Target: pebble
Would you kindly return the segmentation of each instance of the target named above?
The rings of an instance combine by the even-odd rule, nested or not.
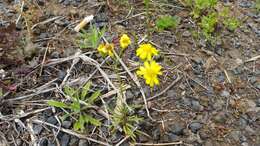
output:
[[[63,134],[60,140],[61,146],[67,146],[70,140],[70,136],[67,134]]]
[[[189,127],[193,133],[195,133],[203,127],[204,126],[200,123],[198,122],[194,122],[190,124]]]
[[[182,35],[182,36],[187,37],[191,36],[191,33],[188,31],[184,31]]]
[[[230,95],[230,94],[227,90],[223,90],[222,92],[221,90],[220,96],[225,97],[229,97]]]
[[[252,7],[252,2],[247,0],[246,0],[239,2],[239,6],[243,8],[248,8]]]
[[[192,100],[191,103],[191,108],[197,111],[203,111],[203,109],[204,109],[202,105],[200,105],[199,101],[196,100]]]
[[[37,124],[33,124],[33,131],[35,135],[36,133],[36,135],[40,134],[43,129],[43,127],[42,126]]]
[[[242,144],[241,142],[241,146],[248,146],[250,145],[246,142],[243,142]]]
[[[21,146],[23,143],[23,141],[19,138],[15,140],[17,141],[16,142],[17,146]]]
[[[80,139],[79,142],[78,146],[88,146],[88,141],[84,139]]]
[[[67,129],[71,127],[72,123],[71,121],[63,121],[62,124],[63,127]]]
[[[52,117],[47,118],[46,122],[51,124],[56,125],[58,122],[54,116],[50,116]]]
[[[183,135],[183,131],[185,128],[183,124],[179,123],[174,123],[174,124],[170,126],[170,131],[172,134],[179,135]]]
[[[69,143],[69,146],[74,146],[78,145],[79,140],[78,139],[78,138],[72,136]]]
[[[157,128],[152,131],[152,136],[153,140],[159,140],[160,138],[160,130]]]
[[[226,113],[221,111],[222,112],[217,113],[217,115],[213,117],[213,120],[217,123],[222,123],[222,124],[226,122],[227,118],[227,117]]]
[[[178,136],[174,134],[170,133],[168,136],[169,142],[170,142],[173,141],[171,142],[179,141],[179,136]]]

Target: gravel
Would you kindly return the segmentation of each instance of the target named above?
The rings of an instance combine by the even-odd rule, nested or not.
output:
[[[202,123],[196,122],[194,122],[190,124],[189,127],[193,133],[197,133],[197,131],[201,129],[203,127]]]

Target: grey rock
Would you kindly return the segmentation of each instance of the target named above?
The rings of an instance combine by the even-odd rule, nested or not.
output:
[[[225,90],[221,91],[220,95],[223,97],[229,97],[230,95],[229,91]]]
[[[23,141],[19,138],[15,140],[15,141],[17,145],[17,146],[21,146],[23,143]]]
[[[176,98],[177,95],[175,90],[168,90],[167,93],[167,97],[172,98]]]
[[[189,127],[193,133],[195,133],[203,127],[204,126],[200,123],[198,122],[194,122],[190,124]]]
[[[248,146],[250,145],[246,142],[243,142],[242,144],[241,142],[241,146]]]
[[[49,141],[47,140],[49,139],[44,138],[40,140],[39,145],[40,146],[48,146]]]
[[[176,123],[170,126],[170,133],[171,133],[175,135],[183,135],[183,130],[185,129],[184,125],[179,123]]]
[[[143,142],[148,142],[149,140],[145,135],[141,134],[142,135],[138,136],[139,142],[145,143]]]
[[[133,95],[132,91],[128,90],[126,92],[126,97],[127,99],[131,99],[134,98],[134,93]]]
[[[157,128],[152,131],[152,136],[153,140],[159,140],[160,138],[160,130]]]
[[[191,103],[191,108],[197,111],[203,111],[203,109],[204,109],[202,105],[200,105],[199,101],[196,100],[192,100]]]
[[[188,31],[184,31],[182,35],[182,36],[187,37],[191,36],[191,33]]]
[[[71,127],[72,123],[71,121],[63,121],[62,124],[63,127],[67,129]]]
[[[217,123],[222,123],[222,124],[226,122],[227,120],[227,116],[225,112],[218,112],[220,113],[216,113],[218,114],[214,116],[213,120]]]
[[[239,131],[232,131],[230,134],[231,138],[235,140],[237,142],[238,142],[240,137],[241,137],[241,132]]]
[[[252,7],[253,3],[250,1],[245,0],[240,2],[239,1],[239,6],[243,8],[248,8]]]
[[[47,118],[46,122],[51,124],[56,125],[58,122],[54,116],[50,116],[52,117]]]
[[[240,117],[239,120],[239,125],[241,128],[245,128],[246,127],[248,123],[247,120],[242,117]]]
[[[81,139],[80,141],[79,139],[79,143],[78,146],[88,146],[88,141],[83,139]]]
[[[239,139],[240,139],[241,142],[246,142],[247,140],[247,138],[243,135],[241,135]]]
[[[69,146],[74,146],[78,145],[79,141],[79,139],[75,137],[71,137],[69,144]]]
[[[172,133],[171,132],[168,136],[169,141],[172,142],[170,141],[176,142],[174,141],[179,141],[179,136],[176,135]]]
[[[52,52],[50,56],[52,59],[56,59],[60,57],[60,53],[57,51],[53,51],[55,52]]]
[[[62,146],[68,146],[70,140],[70,136],[67,134],[63,134],[60,141],[61,145]]]
[[[43,128],[41,125],[37,124],[33,124],[33,130],[34,134],[37,134],[35,135],[42,133],[40,132],[44,129]]]

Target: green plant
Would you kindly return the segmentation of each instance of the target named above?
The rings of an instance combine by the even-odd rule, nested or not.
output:
[[[101,38],[104,34],[106,29],[104,28],[99,31],[99,29],[94,25],[90,25],[90,27],[88,31],[82,29],[82,32],[80,33],[80,37],[78,41],[77,41],[79,45],[80,48],[97,48],[97,47],[100,42]]]
[[[228,30],[233,31],[239,27],[240,25],[240,23],[237,18],[234,17],[232,18],[225,19],[223,23],[224,25]]]
[[[255,8],[259,13],[260,11],[260,0],[256,0],[255,4]]]
[[[128,106],[124,103],[117,103],[117,104],[112,115],[112,124],[111,128],[113,133],[117,131],[118,130],[122,132],[127,136],[128,136],[133,140],[135,141],[136,136],[136,132],[138,132],[138,131],[135,126],[136,125],[143,119],[135,115],[131,114],[131,111],[130,111]]]
[[[163,30],[168,29],[175,28],[179,25],[180,21],[180,17],[176,16],[172,16],[167,15],[163,16],[157,19],[156,21],[156,25],[159,30]]]
[[[200,26],[202,30],[203,35],[209,40],[211,38],[212,34],[215,30],[216,24],[217,26],[218,18],[217,20],[217,15],[216,13],[212,13],[207,16],[203,16],[201,20]]]
[[[213,7],[214,8],[216,6],[217,2],[217,0],[192,0],[194,1],[190,0],[185,0],[187,6],[190,6],[192,9],[192,14],[194,18],[199,18],[202,12],[207,11],[211,11]]]
[[[70,116],[71,117],[76,121],[73,126],[74,130],[83,132],[85,129],[85,124],[91,124],[95,126],[100,126],[101,124],[99,120],[92,117],[90,113],[87,113],[87,110],[93,105],[97,98],[100,94],[100,91],[97,91],[90,95],[89,90],[91,86],[91,82],[89,82],[83,86],[82,89],[76,89],[71,87],[65,86],[64,88],[64,92],[66,96],[70,97],[70,101],[68,103],[64,103],[59,101],[51,100],[47,101],[48,105],[64,109],[65,110],[69,110],[69,112],[65,112],[66,114],[61,119],[65,119]]]

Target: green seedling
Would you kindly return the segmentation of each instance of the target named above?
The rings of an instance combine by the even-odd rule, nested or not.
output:
[[[260,11],[260,0],[256,0],[255,4],[255,8],[259,13]]]
[[[157,19],[156,21],[156,25],[159,30],[174,29],[179,25],[180,21],[180,17],[176,16],[172,16],[167,15],[163,16]]]
[[[234,18],[229,18],[225,20],[224,21],[223,23],[226,28],[231,31],[232,31],[236,30],[240,25],[240,21],[239,23],[238,19],[233,17]]]
[[[76,89],[68,86],[64,87],[64,91],[65,95],[69,97],[70,101],[67,103],[62,102],[53,100],[48,100],[48,105],[59,108],[64,109],[66,114],[60,119],[64,119],[63,120],[69,117],[70,117],[75,120],[75,122],[73,126],[74,130],[84,132],[86,123],[87,124],[91,124],[95,126],[100,126],[101,122],[97,119],[96,119],[91,115],[92,114],[87,112],[91,107],[99,96],[101,91],[97,91],[91,94],[89,92],[91,86],[91,82],[89,82],[83,86],[82,89]]]
[[[87,30],[82,30],[82,32],[80,34],[79,40],[77,41],[79,45],[79,46],[81,49],[88,48],[97,48],[98,44],[100,43],[101,39],[105,32],[105,28],[104,28],[100,30],[94,25],[90,25],[90,26],[89,30],[85,31]]]
[[[195,19],[199,18],[202,12],[207,11],[209,12],[213,10],[213,9],[216,5],[217,4],[217,0],[192,0],[194,1],[190,0],[187,0],[184,2],[188,3],[186,4],[192,8],[192,14]]]
[[[215,28],[218,22],[217,15],[216,13],[213,13],[207,16],[204,16],[202,17],[200,25],[202,30],[203,35],[207,38],[205,39],[210,39],[212,35],[212,34],[215,30]]]

